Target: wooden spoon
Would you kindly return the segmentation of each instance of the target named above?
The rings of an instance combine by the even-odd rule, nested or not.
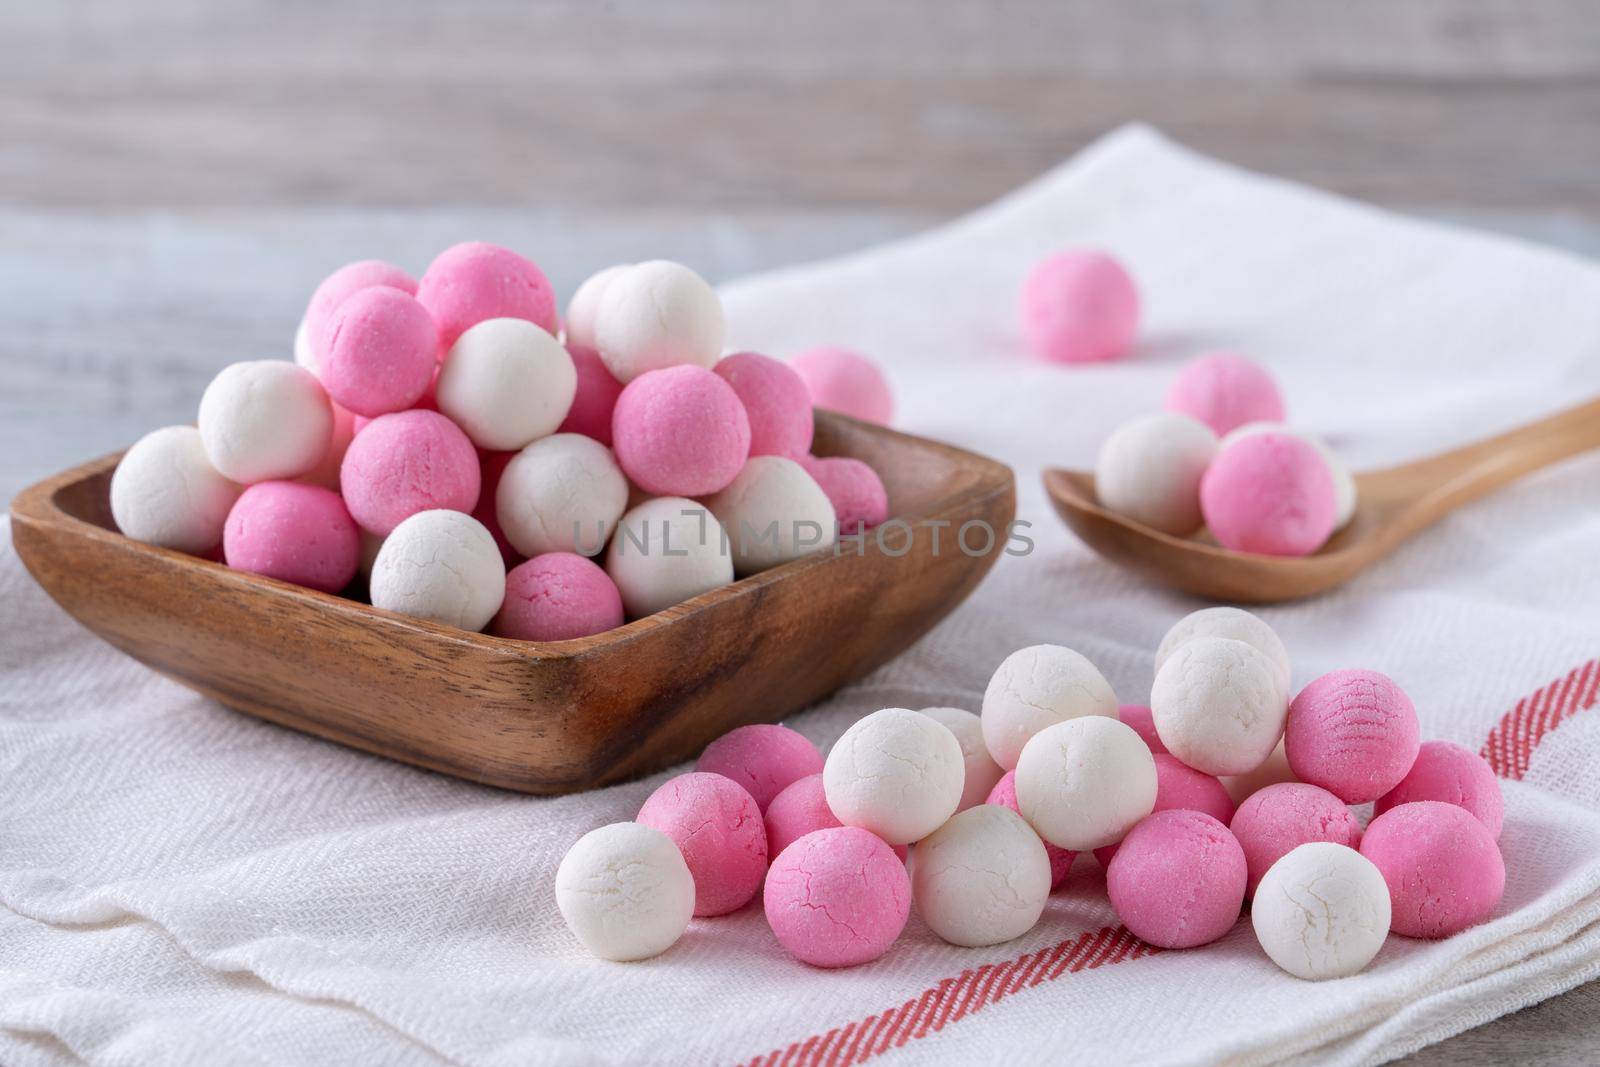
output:
[[[1600,446],[1600,398],[1486,440],[1397,467],[1355,475],[1359,501],[1353,520],[1316,554],[1306,557],[1278,557],[1230,551],[1208,541],[1164,534],[1099,506],[1091,472],[1046,469],[1043,482],[1058,513],[1083,541],[1101,555],[1189,593],[1221,601],[1267,603],[1310,596],[1342,584],[1451,511],[1537,469]]]

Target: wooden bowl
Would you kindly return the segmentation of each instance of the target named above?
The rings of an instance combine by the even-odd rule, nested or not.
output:
[[[858,551],[821,552],[742,580],[601,635],[557,643],[527,643],[432,624],[124,538],[111,520],[107,489],[119,455],[107,456],[43,481],[19,494],[12,507],[14,542],[29,571],[58,603],[98,636],[162,673],[241,712],[380,755],[485,784],[542,795],[576,791],[649,773],[695,756],[710,740],[741,724],[776,721],[798,711],[903,651],[969,595],[1003,549],[1016,502],[1012,471],[1002,464],[956,448],[818,411],[816,454],[861,457],[883,476],[894,516],[914,529],[887,529],[882,544],[870,534]],[[976,519],[998,531],[993,553],[975,558],[953,547],[954,531]],[[951,524],[934,553],[929,520]]]

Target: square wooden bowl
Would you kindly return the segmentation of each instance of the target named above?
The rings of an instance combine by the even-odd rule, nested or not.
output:
[[[695,756],[710,740],[741,724],[776,721],[798,711],[903,651],[969,595],[1003,549],[1016,502],[1011,469],[970,452],[818,411],[816,454],[861,457],[883,476],[894,517],[910,525],[846,550],[822,552],[744,579],[601,635],[558,643],[528,643],[432,624],[124,538],[111,520],[107,488],[119,454],[101,458],[31,486],[12,503],[14,542],[27,568],[57,602],[95,634],[161,673],[242,712],[363,750],[485,784],[541,795],[570,792],[642,775]],[[954,547],[954,531],[976,519],[997,531],[993,552],[974,557]],[[949,522],[935,553],[928,521]]]

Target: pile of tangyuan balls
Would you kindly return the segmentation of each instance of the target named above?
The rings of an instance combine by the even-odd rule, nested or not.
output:
[[[979,714],[956,708],[880,709],[850,726],[824,758],[810,740],[783,726],[742,726],[709,745],[693,771],[668,780],[648,798],[635,820],[596,828],[571,847],[555,878],[556,903],[577,938],[597,956],[620,960],[645,958],[670,948],[692,920],[735,912],[760,894],[774,939],[798,960],[826,968],[876,960],[900,937],[913,906],[934,934],[955,945],[989,946],[1033,929],[1079,853],[1091,851],[1103,869],[1109,905],[1131,933],[1157,947],[1186,950],[1210,943],[1231,931],[1246,906],[1260,946],[1285,971],[1307,980],[1353,975],[1373,960],[1390,933],[1437,940],[1487,919],[1501,901],[1506,871],[1497,843],[1504,811],[1498,780],[1481,756],[1449,741],[1422,742],[1413,703],[1394,681],[1373,669],[1335,670],[1305,685],[1291,701],[1289,653],[1265,621],[1236,607],[1199,610],[1176,623],[1159,645],[1150,706],[1121,705],[1103,675],[1079,652],[1051,644],[1021,649],[1005,659],[990,679]],[[1351,806],[1370,804],[1368,825]]]
[[[392,264],[371,259],[346,265],[316,287],[296,337],[295,358],[230,364],[206,387],[195,426],[170,426],[143,437],[123,456],[110,485],[113,518],[126,536],[323,592],[360,594],[359,573],[375,606],[454,627],[537,641],[565,640],[603,632],[885,522],[890,504],[879,473],[855,458],[813,456],[813,404],[885,424],[892,414],[888,386],[874,364],[847,349],[812,349],[785,363],[754,352],[723,355],[725,317],[717,293],[690,268],[666,260],[622,265],[595,274],[574,293],[562,322],[550,282],[535,263],[505,248],[474,241],[442,251],[417,280]]]

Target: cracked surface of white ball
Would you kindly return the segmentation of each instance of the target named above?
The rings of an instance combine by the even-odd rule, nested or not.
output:
[[[198,430],[188,426],[173,426],[156,430],[139,439],[122,457],[112,477],[109,492],[112,515],[119,530],[128,538],[192,554],[203,553],[220,544],[228,513],[243,489],[216,471],[208,459]]]
[[[1035,926],[1049,897],[1052,876],[1049,858],[1038,836],[1020,816],[1004,806],[981,804],[957,814],[917,845],[912,864],[913,895],[918,912],[936,934],[952,944],[972,947],[994,945],[1020,936]]]
[[[496,514],[505,537],[525,558],[559,551],[598,556],[627,506],[628,483],[609,448],[594,439],[576,433],[559,433],[540,439],[521,450],[506,466],[496,492]]]
[[[480,322],[463,332],[451,348],[438,374],[436,396],[439,410],[455,422],[479,448],[498,451],[518,450],[538,439],[554,433],[567,416],[576,393],[576,368],[568,352],[553,336],[535,324],[520,319],[500,318]]]
[[[1154,529],[1177,536],[1188,536],[1202,525],[1199,487],[1203,476],[1218,448],[1216,436],[1207,425],[1189,416],[1171,412],[1157,412],[1124,423],[1107,438],[1098,453],[1095,471],[1095,493],[1103,506]]]
[[[635,822],[606,825],[586,833],[567,853],[556,872],[555,891],[557,905],[569,929],[592,954],[612,961],[632,961],[654,957],[673,945],[684,932],[692,915],[695,897],[694,881],[678,847],[666,834]]]
[[[268,480],[296,478],[314,469],[327,453],[333,430],[333,411],[322,386],[313,373],[288,361],[264,360],[231,364],[218,373],[201,395],[197,423],[210,464],[225,477],[244,485]]]
[[[983,737],[993,759],[1004,770],[1014,770],[1023,747],[1034,734],[1051,725],[1085,715],[1117,717],[1118,705],[1116,695],[1100,671],[1085,657],[1071,649],[1054,645],[1037,645],[1018,650],[1007,657],[991,677],[983,699],[981,718]]]
[[[1213,775],[1239,775],[1253,771],[1266,761],[1283,734],[1288,705],[1287,691],[1280,686],[1276,665],[1252,645],[1228,638],[1205,637],[1186,642],[1170,655],[1156,675],[1151,695],[1152,717],[1159,737],[1173,755],[1196,770]]]
[[[611,283],[632,267],[632,264],[618,264],[603,269],[588,277],[576,290],[568,304],[564,324],[564,340],[569,344],[595,349],[595,323],[600,302]]]
[[[1129,830],[1154,809],[1157,789],[1157,774],[1153,755],[1135,730],[1116,719],[1092,714],[1046,727],[1029,740],[1016,764],[1016,798],[1020,814],[1046,842],[1071,851],[1086,851],[1117,843]]]
[[[983,739],[981,721],[978,715],[964,709],[951,707],[928,707],[920,712],[945,725],[956,737],[961,748],[965,767],[963,792],[958,811],[962,811],[984,802],[1004,772],[993,760]]]
[[[652,614],[734,581],[734,565],[721,524],[706,508],[690,499],[677,497],[662,497],[648,500],[624,514],[611,541],[604,567],[618,588],[629,618],[638,618]]]
[[[830,809],[842,824],[868,830],[894,846],[918,841],[943,825],[956,810],[963,794],[965,766],[959,741],[947,727],[918,712],[899,707],[873,712],[850,727],[827,754],[823,774],[824,794]]]
[[[752,457],[729,486],[708,498],[707,505],[727,531],[736,572],[743,577],[801,557],[832,545],[836,537],[836,516],[832,503],[808,472],[795,461],[784,457],[770,455]]]
[[[396,526],[381,545],[371,568],[370,591],[373,606],[471,631],[480,631],[498,611],[505,593],[505,564],[493,537],[479,521],[458,511],[432,510],[417,513]]]
[[[636,264],[607,282],[598,301],[593,324],[594,346],[607,369],[624,385],[649,371],[687,363],[710,369],[721,354],[726,332],[724,312],[715,290],[690,268],[671,261],[659,260]]]
[[[1358,501],[1358,490],[1350,469],[1340,456],[1319,436],[1278,423],[1257,421],[1235,428],[1222,438],[1218,447],[1219,451],[1240,438],[1261,433],[1285,433],[1298,437],[1310,445],[1320,454],[1327,466],[1334,484],[1336,506],[1335,531],[1344,528],[1353,517]]]
[[[1272,865],[1255,891],[1250,910],[1252,926],[1263,950],[1280,968],[1302,979],[1317,980],[1349,976],[1362,971],[1384,945],[1391,923],[1391,901],[1388,888],[1376,865],[1356,851],[1333,842],[1314,842],[1298,846]]]
[[[1155,669],[1157,673],[1176,650],[1187,642],[1205,637],[1218,637],[1242,641],[1255,648],[1271,660],[1285,693],[1290,694],[1291,664],[1288,649],[1273,629],[1261,618],[1246,610],[1229,606],[1219,606],[1195,611],[1175,623],[1163,637],[1156,654]]]

